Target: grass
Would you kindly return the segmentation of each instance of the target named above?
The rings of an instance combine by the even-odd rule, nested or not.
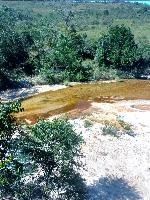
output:
[[[118,129],[111,124],[109,123],[105,123],[104,127],[102,129],[102,134],[105,135],[109,135],[114,137],[118,137]]]
[[[117,121],[120,125],[125,131],[131,131],[132,130],[132,126],[128,123],[125,122],[122,118],[123,117],[118,116],[117,119]]]
[[[63,4],[58,2],[39,2],[23,1],[25,2],[19,1],[0,1],[0,5],[5,5],[16,9],[20,9],[24,11],[28,11],[34,16],[36,20],[40,20],[41,17],[46,17],[48,21],[52,24],[59,26],[61,22],[63,22],[64,18],[67,17],[70,10],[73,14],[73,17],[70,22],[74,24],[78,27],[79,33],[86,33],[88,38],[92,40],[97,40],[102,34],[106,32],[109,26],[112,25],[123,24],[130,27],[137,41],[141,38],[146,38],[150,43],[150,21],[149,14],[150,6],[134,4],[112,3],[105,4],[103,3],[81,3],[77,4],[73,3],[69,3],[67,4],[63,2]],[[108,15],[105,14],[107,9]]]
[[[124,24],[126,26],[131,28],[133,35],[134,33],[135,39],[138,42],[141,38],[145,38],[146,39],[150,42],[150,23],[146,22],[143,24],[138,24],[133,22],[133,20],[127,20],[123,19],[125,20],[113,20],[115,21],[111,24],[114,25],[119,25]],[[84,34],[86,34],[88,39],[95,41],[99,38],[104,34],[106,33],[109,27],[105,26],[107,25],[98,26],[100,25],[96,25],[92,27],[89,26],[88,29],[89,30],[85,30],[79,31],[79,33]]]

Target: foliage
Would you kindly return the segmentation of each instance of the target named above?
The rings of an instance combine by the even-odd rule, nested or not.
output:
[[[6,192],[6,194],[13,191],[13,188],[15,184],[19,180],[22,173],[23,168],[22,164],[18,159],[17,155],[18,145],[17,140],[18,140],[15,135],[15,134],[19,135],[20,134],[20,130],[12,114],[12,113],[21,111],[21,105],[19,102],[13,103],[11,102],[4,104],[0,102],[0,148],[1,146],[0,153],[0,193],[2,193],[2,194]]]
[[[38,177],[44,187],[44,190],[47,196],[52,197],[54,193],[58,195],[60,199],[83,199],[85,192],[83,186],[82,180],[76,170],[80,167],[79,156],[80,158],[80,145],[82,141],[81,136],[76,134],[73,130],[72,125],[65,119],[54,119],[52,122],[44,120],[41,120],[36,124],[32,126],[29,134],[23,139],[22,143],[23,153],[29,156],[30,163],[32,161],[32,166],[36,171],[40,169],[43,173],[42,178]],[[73,181],[76,179],[76,183]]]
[[[135,136],[135,133],[132,128],[133,128],[132,125],[124,121],[125,120],[121,117],[123,116],[117,116],[117,118],[116,119],[119,124],[123,130],[123,133],[127,134],[131,136]]]
[[[84,120],[84,126],[85,128],[89,128],[93,126],[93,123],[92,122],[88,120]]]
[[[124,26],[120,26],[116,25],[118,26],[111,27],[106,35],[102,36],[98,43],[98,47],[96,55],[96,61],[98,62],[99,66],[99,67],[114,68],[124,70],[129,70],[134,67],[134,65],[138,59],[138,48],[134,40],[134,37],[131,32],[129,28],[127,28]]]
[[[144,37],[140,39],[139,44],[140,59],[138,60],[137,65],[136,77],[140,77],[142,75],[140,74],[147,76],[149,74],[150,66],[150,42]]]
[[[102,134],[105,135],[110,135],[114,137],[118,137],[118,129],[113,126],[112,124],[108,123],[106,123],[104,127],[102,129]]]
[[[129,72],[130,71],[124,71],[119,69],[107,68],[103,66],[104,67],[99,67],[97,63],[94,63],[93,66],[93,70],[92,77],[93,75],[93,80],[112,80],[116,79],[114,80],[125,79],[133,78],[135,77],[137,73],[136,69]]]
[[[0,10],[0,15],[1,19],[0,24],[0,76],[1,74],[0,80],[1,84],[0,86],[5,87],[9,84],[11,78],[12,79],[16,79],[16,78],[24,73],[28,74],[28,75],[33,73],[33,68],[29,62],[29,54],[30,48],[33,44],[34,43],[33,39],[28,31],[21,32],[20,30],[16,30],[14,25],[20,21],[26,20],[29,18],[20,12],[18,10],[18,12],[13,9],[3,6]]]
[[[1,55],[0,60],[1,72],[8,73],[12,71],[14,69],[16,69],[24,71],[28,73],[30,73],[31,69],[27,69],[26,63],[28,59],[28,46],[29,46],[33,43],[32,39],[28,33],[25,33],[20,35],[9,29],[7,31],[3,32],[1,32],[0,49],[0,53]]]
[[[102,79],[107,80],[118,79],[119,77],[117,74],[118,71],[115,69],[111,69],[113,68],[108,69],[104,67],[100,67],[95,64],[93,68],[94,68],[93,71],[93,79],[96,80],[104,80]]]
[[[65,81],[86,81],[96,79],[112,79],[119,76],[124,77],[124,72],[126,77],[133,77],[132,75],[139,77],[143,74],[149,74],[149,28],[149,6],[140,4],[120,3],[107,4],[107,3],[78,3],[71,4],[67,2],[41,2],[35,3],[31,1],[19,2],[13,2],[0,1],[0,8],[0,88],[5,89],[15,81],[25,76],[35,76],[42,77],[41,83],[62,83]],[[96,63],[92,63],[95,57]],[[130,29],[125,27],[131,27],[132,33]],[[113,27],[109,28],[110,24]],[[97,39],[101,37],[99,41]],[[135,37],[134,40],[133,33]]]
[[[41,199],[67,199],[80,200],[84,199],[86,192],[84,182],[77,170],[83,165],[80,161],[81,154],[80,151],[80,146],[82,142],[82,137],[74,132],[71,124],[65,119],[55,119],[51,122],[45,120],[41,120],[36,124],[27,128],[26,126],[22,127],[18,125],[13,116],[13,113],[22,111],[20,102],[13,103],[9,103],[0,103],[0,144],[1,148],[0,153],[0,193],[1,197],[7,198],[8,196],[15,197],[15,199],[36,199],[37,197]]]
[[[83,81],[88,79],[88,70],[85,69],[87,68],[83,66],[81,62],[83,54],[84,54],[84,40],[81,35],[77,34],[75,29],[71,27],[66,27],[64,31],[63,32],[59,32],[52,42],[51,47],[46,53],[46,55],[44,59],[44,65],[41,70],[42,75],[43,74],[44,78],[48,80],[49,83],[57,83],[65,81],[63,80],[72,81]]]
[[[132,129],[132,128],[131,124],[126,123],[122,118],[121,116],[117,116],[117,120],[118,122],[124,130],[129,131],[133,130]]]

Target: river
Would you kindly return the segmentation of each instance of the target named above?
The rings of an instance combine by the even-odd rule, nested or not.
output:
[[[136,99],[150,100],[150,80],[122,80],[124,81],[110,82],[103,82],[89,83],[79,84],[69,87],[55,91],[50,91],[38,94],[27,98],[22,101],[22,106],[24,109],[24,111],[18,114],[17,118],[24,120],[25,119],[29,120],[33,122],[37,120],[40,117],[44,117],[44,118],[62,113],[68,112],[73,110],[76,111],[76,110],[81,111],[90,107],[91,102],[101,102],[112,103],[117,101],[128,100],[138,100]]]

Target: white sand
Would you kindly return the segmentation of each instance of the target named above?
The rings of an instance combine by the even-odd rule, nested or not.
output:
[[[103,125],[99,123],[95,123],[92,127],[88,128],[84,128],[84,120],[82,119],[71,120],[71,122],[75,128],[78,133],[82,132],[85,143],[82,148],[82,150],[85,156],[83,160],[85,164],[87,171],[82,171],[81,174],[86,180],[88,187],[89,196],[89,200],[150,200],[150,111],[143,111],[141,112],[138,111],[134,112],[122,112],[118,113],[123,117],[124,121],[128,122],[132,124],[135,132],[134,131],[135,136],[130,135],[130,133],[123,134],[118,138],[113,136],[107,135],[102,135],[102,129]]]

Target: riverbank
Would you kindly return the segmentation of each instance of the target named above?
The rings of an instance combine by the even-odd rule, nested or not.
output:
[[[37,94],[49,91],[57,91],[55,90],[66,88],[66,86],[64,85],[35,85],[37,86],[27,87],[20,88],[14,89],[8,89],[0,92],[0,100],[4,102],[10,101],[17,100],[25,98],[30,97]]]
[[[138,200],[150,200],[150,192],[149,188],[150,184],[150,125],[150,100],[120,100],[122,101],[111,103],[101,103],[93,102],[90,108],[83,112],[84,117],[76,119],[70,120],[74,127],[77,133],[81,133],[84,139],[84,143],[82,147],[82,151],[84,155],[83,162],[85,165],[85,170],[81,170],[82,177],[85,178],[89,195],[88,200],[125,200],[129,199]]]
[[[128,200],[126,199],[135,200],[150,200],[150,192],[149,188],[150,182],[150,142],[150,131],[145,132],[144,130],[139,132],[134,131],[134,136],[124,132],[119,137],[115,137],[110,135],[104,135],[102,130],[104,125],[97,123],[93,123],[92,127],[84,128],[84,119],[77,119],[71,121],[75,128],[75,129],[79,134],[81,131],[85,142],[82,148],[82,151],[84,155],[83,161],[85,165],[85,169],[81,173],[84,178],[85,178],[87,186],[89,196],[88,200],[123,200]],[[144,121],[144,116],[139,118]],[[150,111],[149,114],[145,117],[150,117]],[[134,123],[133,126],[138,130]],[[135,116],[138,114],[136,112]]]
[[[19,98],[27,98],[23,104],[25,107],[25,112],[23,114],[26,123],[32,123],[35,118],[36,113],[33,112],[36,110],[29,110],[30,107],[36,109],[38,104],[38,116],[42,116],[51,120],[56,117],[59,117],[67,114],[77,134],[82,132],[84,143],[81,148],[84,156],[82,160],[85,165],[85,169],[80,172],[83,178],[85,178],[88,194],[88,200],[150,200],[150,192],[149,188],[150,184],[150,122],[150,96],[149,92],[150,85],[150,81],[140,81],[136,80],[126,81],[122,82],[111,81],[76,85],[78,83],[73,83],[69,86],[60,85],[48,86],[35,86],[31,88],[24,88],[17,90],[9,90],[1,93],[1,97],[6,100],[13,100]],[[63,106],[66,106],[67,102],[72,103],[72,99],[75,99],[75,104],[65,110]],[[55,112],[49,117],[51,109],[58,112]],[[47,108],[45,116],[42,114]],[[47,105],[47,107],[39,107],[43,105]],[[29,96],[34,96],[28,99]],[[60,104],[62,107],[59,109]]]
[[[0,91],[0,100],[4,102],[15,100],[23,99],[29,97],[42,93],[50,91],[55,91],[61,89],[68,88],[66,87],[71,87],[78,84],[82,84],[79,82],[70,82],[66,85],[61,84],[49,85],[40,85],[25,87],[14,89],[9,89],[2,91]],[[112,80],[108,81],[98,81],[98,83],[107,83],[116,82],[116,80]]]

